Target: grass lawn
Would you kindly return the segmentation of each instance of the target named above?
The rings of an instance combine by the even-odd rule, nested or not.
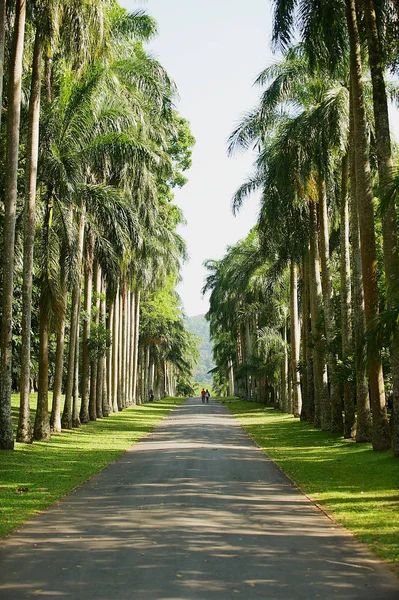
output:
[[[33,514],[42,510],[120,456],[123,452],[147,433],[176,406],[185,400],[184,398],[167,398],[159,401],[129,408],[105,418],[73,430],[65,430],[60,434],[53,434],[49,442],[36,442],[30,445],[15,443],[15,451],[1,451],[2,462],[0,466],[0,536],[19,525]],[[13,424],[17,425],[17,411],[19,396],[15,395],[13,399]],[[34,395],[31,399],[34,406]]]
[[[399,575],[399,460],[394,458],[391,452],[373,452],[370,444],[358,444],[334,434],[317,430],[293,417],[255,403],[223,398],[224,403],[256,442],[304,492],[339,522],[354,533],[357,538],[366,544],[382,559],[390,564]]]

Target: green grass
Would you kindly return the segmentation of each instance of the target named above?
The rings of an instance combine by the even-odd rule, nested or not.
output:
[[[167,398],[160,401],[129,408],[105,418],[73,430],[65,430],[60,434],[54,434],[49,442],[36,442],[30,445],[15,443],[15,451],[2,451],[0,470],[0,535],[4,535],[35,513],[41,511],[120,456],[123,452],[147,433],[176,406],[185,400],[184,398]],[[15,395],[13,399],[13,421],[16,426],[19,396]]]
[[[222,399],[225,404],[257,443],[303,491],[340,523],[353,532],[358,539],[366,544],[382,559],[390,564],[399,575],[399,460],[394,458],[391,452],[373,452],[370,444],[359,444],[328,432],[322,432],[294,418],[258,404],[231,399]]]

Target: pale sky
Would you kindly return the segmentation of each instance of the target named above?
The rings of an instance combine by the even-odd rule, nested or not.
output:
[[[196,143],[193,153],[193,166],[187,174],[189,181],[183,189],[176,192],[176,202],[183,210],[187,223],[180,232],[186,241],[190,258],[182,271],[183,281],[178,287],[185,313],[189,316],[206,313],[208,309],[208,301],[200,296],[206,273],[203,263],[206,259],[218,259],[224,255],[228,246],[245,237],[257,219],[258,201],[255,197],[246,201],[237,218],[231,214],[231,199],[234,192],[252,170],[253,155],[248,152],[232,158],[226,157],[227,139],[240,117],[257,103],[259,89],[251,86],[260,71],[277,60],[270,50],[272,6],[271,0],[132,0],[119,0],[120,4],[130,10],[144,8],[158,23],[159,35],[149,46],[150,51],[161,63],[176,82],[180,97],[177,107],[181,115],[189,120]],[[399,130],[399,120],[396,116],[395,131]]]
[[[121,5],[131,11],[143,7],[158,23],[159,35],[149,46],[150,50],[168,71],[177,84],[180,98],[177,107],[181,115],[189,120],[196,143],[193,152],[193,166],[187,174],[189,181],[183,189],[176,192],[176,201],[183,210],[187,223],[180,232],[186,241],[190,260],[182,269],[183,282],[178,287],[186,315],[191,316],[208,312],[208,301],[201,298],[201,291],[207,273],[203,266],[204,260],[221,258],[225,253],[226,247],[245,237],[256,221],[258,204],[256,198],[248,200],[237,217],[232,216],[230,204],[233,193],[252,169],[252,157],[249,152],[233,158],[226,157],[227,139],[241,115],[256,104],[259,91],[251,86],[259,72],[274,60],[270,51],[271,4],[268,0],[170,0],[148,0],[144,2],[132,0],[119,0]]]

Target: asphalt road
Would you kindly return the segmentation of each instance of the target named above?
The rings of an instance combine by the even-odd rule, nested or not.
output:
[[[48,599],[57,600],[195,600],[321,599],[399,600],[399,580],[341,528],[337,526],[300,493],[269,459],[260,451],[223,406],[213,401],[204,406],[199,399],[191,399],[179,407],[146,437],[110,466],[22,527],[19,532],[0,542],[0,600]]]

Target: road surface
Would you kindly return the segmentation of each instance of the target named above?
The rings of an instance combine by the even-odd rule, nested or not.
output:
[[[114,463],[1,542],[0,559],[0,600],[52,599],[59,600],[194,600],[322,599],[399,600],[399,580],[341,528],[336,525],[307,499],[254,444],[223,405],[212,400],[208,406],[197,399],[190,399],[170,414],[152,432]]]

